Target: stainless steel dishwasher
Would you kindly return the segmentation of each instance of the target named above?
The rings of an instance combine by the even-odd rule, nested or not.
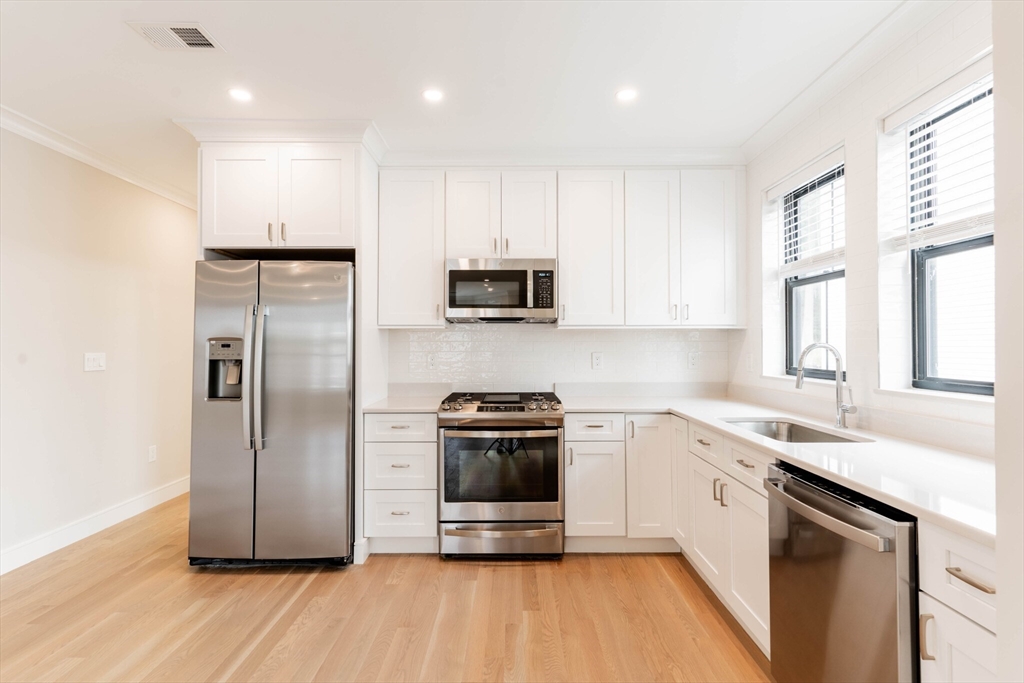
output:
[[[913,682],[919,680],[915,615],[917,611],[916,518],[788,463],[770,466],[764,484],[769,496],[771,671],[778,683],[881,682]]]

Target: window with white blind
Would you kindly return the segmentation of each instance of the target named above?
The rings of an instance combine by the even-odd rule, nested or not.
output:
[[[786,312],[786,370],[788,374],[796,374],[796,364],[803,349],[809,344],[823,342],[834,345],[845,358],[846,323],[845,282],[845,189],[844,166],[840,163],[802,186],[786,194],[782,200],[780,273],[785,280]],[[805,359],[805,376],[835,379],[834,357],[823,350],[816,350]]]
[[[995,299],[993,230],[994,192],[993,93],[991,75],[986,76],[908,122],[899,134],[905,135],[907,216],[906,233],[896,238],[910,250],[912,272],[913,342],[913,386],[928,389],[993,395],[994,391],[994,307]]]

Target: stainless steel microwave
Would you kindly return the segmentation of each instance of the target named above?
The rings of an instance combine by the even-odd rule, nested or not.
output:
[[[553,323],[557,321],[556,259],[447,259],[446,265],[445,289],[446,293],[445,317],[448,321],[462,323]]]

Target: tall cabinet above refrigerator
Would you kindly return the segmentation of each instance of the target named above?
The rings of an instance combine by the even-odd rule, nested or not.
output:
[[[319,561],[346,565],[352,558],[353,340],[353,266],[343,262],[259,261],[224,260],[196,262],[189,559],[192,564],[280,561]]]

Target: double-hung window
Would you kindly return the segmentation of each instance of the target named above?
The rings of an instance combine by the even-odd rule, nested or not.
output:
[[[785,281],[786,341],[786,372],[794,375],[799,357],[805,347],[818,341],[834,345],[845,357],[846,322],[845,259],[845,190],[844,167],[841,163],[783,196],[781,221],[782,235],[781,274]],[[835,379],[834,357],[823,350],[815,350],[805,359],[805,376]]]
[[[913,386],[927,389],[993,395],[995,364],[994,354],[995,306],[993,224],[994,169],[993,160],[993,94],[990,75],[909,122],[906,127],[907,245],[910,250],[913,341]]]

